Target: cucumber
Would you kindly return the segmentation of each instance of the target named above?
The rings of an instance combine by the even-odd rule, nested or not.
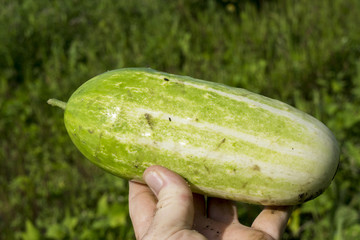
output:
[[[210,196],[263,205],[295,205],[317,197],[329,186],[336,172],[339,162],[339,146],[334,136],[328,128],[315,118],[284,103],[242,89],[230,87],[225,85],[166,73],[147,68],[126,68],[106,72],[87,81],[74,92],[67,103],[52,99],[48,103],[65,109],[64,120],[66,128],[73,142],[86,158],[103,169],[117,176],[142,182],[142,175],[145,169],[152,165],[162,165],[179,174],[186,179],[193,192],[204,194]]]

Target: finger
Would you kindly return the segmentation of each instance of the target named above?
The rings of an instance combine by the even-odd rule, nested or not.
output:
[[[147,231],[151,223],[156,210],[156,205],[157,201],[153,193],[149,187],[143,184],[130,181],[129,184],[129,211],[133,226],[135,234],[137,239],[141,239]]]
[[[290,216],[291,215],[292,207],[286,207],[288,206],[279,207],[274,206],[270,207],[265,207],[264,209],[258,216],[255,220],[252,225],[252,227],[256,229],[264,232],[268,234],[274,238],[275,239],[280,239],[285,229]]]
[[[224,223],[229,223],[238,222],[237,214],[237,210],[236,203],[233,201],[217,198],[208,198],[208,202],[207,207],[208,218]]]
[[[175,234],[179,232],[184,232],[183,229],[192,229],[194,215],[193,198],[191,190],[183,178],[167,169],[159,166],[154,166],[148,168],[144,173],[144,180],[152,190],[158,199],[157,208],[153,221],[146,236],[151,239],[167,239]]]

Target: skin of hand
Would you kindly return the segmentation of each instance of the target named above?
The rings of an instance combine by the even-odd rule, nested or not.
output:
[[[186,181],[179,175],[161,166],[151,166],[144,172],[143,177],[147,185],[132,181],[129,182],[129,210],[135,233],[136,239],[143,240],[196,240],[201,239],[220,240],[241,239],[245,240],[249,239],[254,240],[269,240],[280,239],[286,226],[291,213],[291,207],[265,207],[254,221],[251,227],[245,226],[238,222],[236,205],[233,201],[216,198],[208,198],[206,205],[204,196],[198,194],[192,193]]]

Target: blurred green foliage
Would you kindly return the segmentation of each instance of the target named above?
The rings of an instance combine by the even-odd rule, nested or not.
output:
[[[104,172],[90,164],[77,150],[71,142],[64,128],[62,111],[50,107],[45,103],[50,97],[66,100],[77,87],[88,79],[107,70],[124,67],[148,67],[177,74],[182,74],[244,88],[289,103],[323,121],[335,134],[342,148],[341,164],[337,176],[327,191],[318,198],[295,208],[283,239],[360,239],[360,195],[359,191],[360,167],[360,0],[300,0],[296,1],[278,0],[207,0],[146,0],[119,1],[65,0],[60,1],[30,0],[0,0],[0,19],[0,232],[0,239],[134,239],[127,207],[127,182]],[[246,224],[250,224],[259,211],[260,207],[239,203],[239,220]]]

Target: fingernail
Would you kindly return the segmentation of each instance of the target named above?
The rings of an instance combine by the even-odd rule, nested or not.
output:
[[[159,174],[155,171],[151,171],[144,176],[146,184],[149,186],[156,196],[157,196],[161,189],[163,185],[163,180]]]

